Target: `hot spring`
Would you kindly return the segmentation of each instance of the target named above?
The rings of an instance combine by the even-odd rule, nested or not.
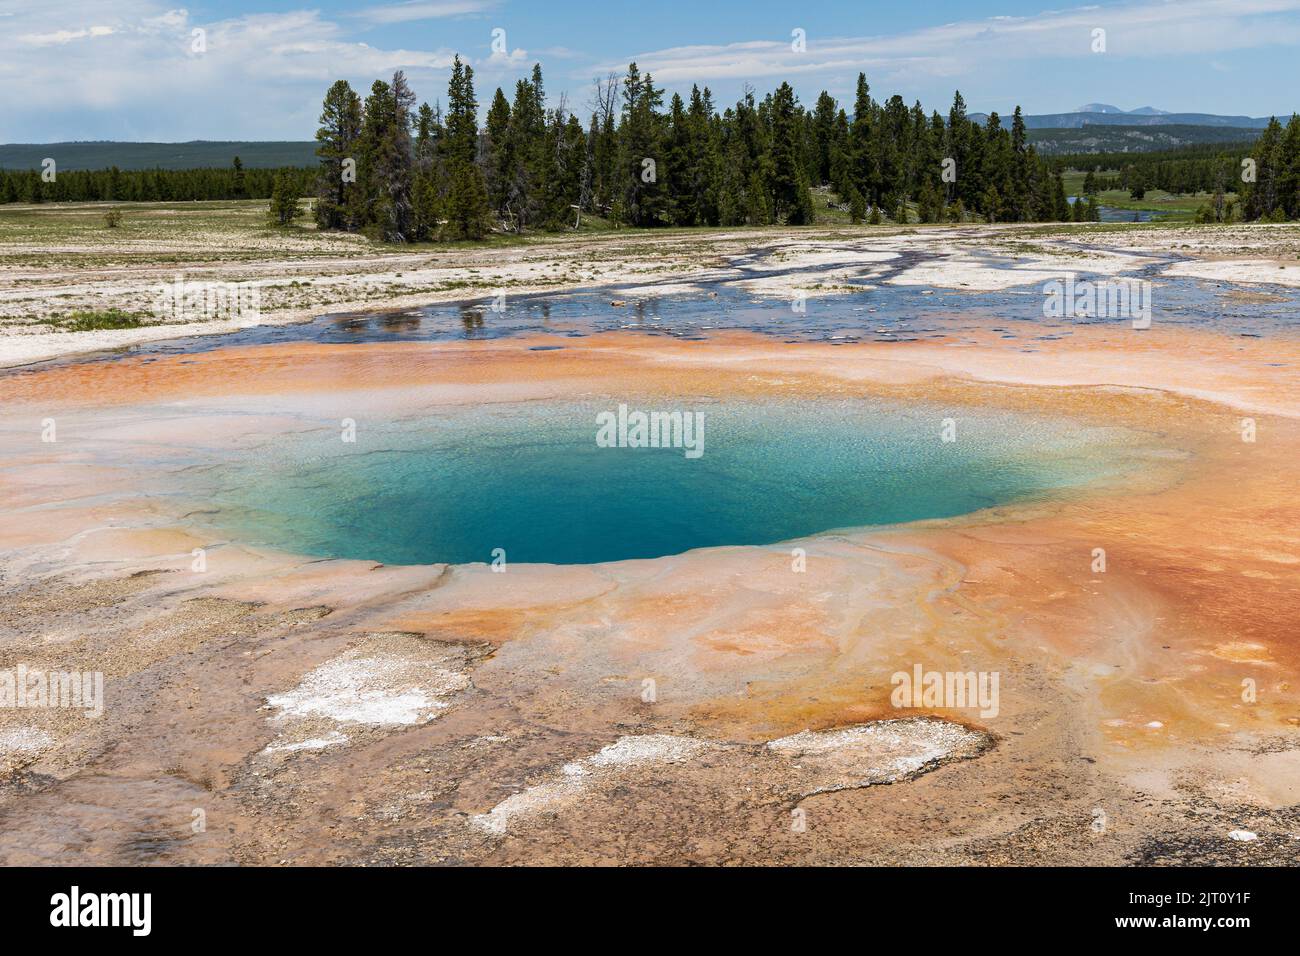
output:
[[[830,531],[955,516],[996,505],[1065,495],[1086,484],[1118,478],[1133,466],[1128,433],[1016,413],[863,400],[840,401],[619,400],[501,404],[453,408],[385,422],[358,420],[353,441],[334,422],[285,435],[206,471],[204,496],[216,507],[211,519],[242,542],[321,557],[364,559],[390,564],[509,562],[581,564],[664,556],[713,546],[774,544]],[[622,402],[635,410],[681,413],[703,423],[697,455],[682,447],[621,447],[597,440],[600,427]]]

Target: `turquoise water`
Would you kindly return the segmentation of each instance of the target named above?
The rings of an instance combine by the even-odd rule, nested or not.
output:
[[[237,534],[238,540],[318,556],[369,559],[391,564],[488,562],[502,548],[507,561],[570,564],[656,557],[709,546],[771,544],[830,530],[952,516],[1007,502],[1047,496],[1122,473],[1126,466],[1119,435],[1024,416],[868,402],[684,403],[673,406],[623,399],[634,409],[704,413],[703,455],[692,459],[680,448],[609,448],[596,445],[597,413],[617,409],[618,401],[584,404],[552,403],[480,407],[380,425],[360,423],[355,444],[343,443],[336,427],[288,437],[210,473],[218,523]],[[956,442],[940,440],[945,417],[956,420]]]

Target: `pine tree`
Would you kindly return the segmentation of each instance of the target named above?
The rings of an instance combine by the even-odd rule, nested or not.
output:
[[[860,73],[858,78],[853,121],[851,129],[849,150],[850,178],[855,188],[873,205],[879,200],[879,187],[876,163],[876,148],[874,126],[876,107],[870,96],[870,89],[864,73]]]
[[[414,145],[414,179],[411,198],[413,207],[411,233],[412,241],[422,242],[437,238],[440,226],[443,185],[441,181],[441,169],[438,159],[438,142],[440,138],[440,125],[433,110],[427,102],[418,109],[416,124],[416,135]]]
[[[542,180],[543,210],[542,220],[544,228],[554,231],[570,228],[575,220],[574,206],[580,205],[586,162],[585,134],[577,118],[557,108],[552,114],[545,140],[546,158]]]
[[[546,131],[545,104],[537,87],[529,80],[521,80],[516,84],[515,99],[510,111],[506,134],[507,173],[504,189],[505,206],[502,211],[506,219],[521,231],[542,214],[543,194],[542,180],[546,173],[545,141]],[[536,76],[540,79],[540,71],[535,71]]]
[[[687,118],[688,130],[688,151],[691,167],[688,186],[691,196],[690,201],[697,225],[719,225],[718,190],[720,157],[718,123],[716,125],[711,91],[706,87],[702,92],[693,86]]]
[[[802,124],[793,90],[788,83],[782,83],[775,93],[772,104],[771,169],[772,217],[779,222],[783,221],[792,224],[811,224],[813,215],[805,164],[800,153],[800,136]]]
[[[756,106],[753,94],[748,92],[736,107],[736,119],[739,141],[738,159],[745,190],[744,211],[745,221],[752,225],[769,225],[774,222],[771,201],[771,183],[774,175],[770,131],[770,104],[766,103]]]
[[[345,181],[345,160],[356,160],[362,123],[361,101],[345,80],[339,80],[331,86],[325,97],[316,138],[318,145],[316,152],[321,159],[317,185],[316,217],[318,226],[323,229],[352,229],[357,227],[355,203],[350,201],[356,185]]]
[[[447,159],[450,176],[450,190],[447,214],[449,231],[454,238],[481,239],[489,230],[489,207],[487,189],[482,172],[477,163],[478,142],[477,107],[473,85],[473,69],[461,62],[458,54],[453,61],[453,68],[448,91],[447,130]]]
[[[1016,106],[1013,115],[1011,138],[1012,155],[1011,160],[1010,178],[1007,184],[1006,193],[1012,216],[1016,221],[1028,221],[1034,218],[1032,198],[1032,178],[1030,170],[1035,156],[1028,145],[1027,131],[1020,106]]]
[[[980,173],[984,187],[980,207],[990,222],[1016,219],[1014,178],[1015,154],[1010,136],[1002,126],[1000,117],[995,110],[989,116],[981,139],[983,147],[980,154]]]
[[[463,239],[482,239],[488,232],[488,201],[486,187],[480,171],[471,164],[459,163],[454,168],[447,213],[448,227],[452,237]]]
[[[833,182],[832,160],[838,146],[836,129],[837,119],[837,109],[835,99],[824,89],[818,97],[814,110],[812,127],[814,164],[817,184],[824,185]]]
[[[853,224],[861,224],[865,219],[867,214],[865,200],[861,192],[854,185],[850,184],[848,188],[848,200],[850,212],[850,219]]]
[[[966,108],[964,99],[958,90],[949,111],[946,133],[946,158],[954,160],[956,175],[956,182],[947,182],[946,201],[951,202],[958,198],[969,197],[970,191],[965,186],[966,180],[974,180],[973,171],[970,167],[971,151],[970,147],[971,125],[966,115]]]
[[[723,116],[720,149],[722,157],[718,181],[718,220],[720,225],[730,227],[744,224],[746,212],[747,154],[735,120],[735,113],[729,108]]]
[[[291,176],[282,171],[276,178],[270,199],[268,213],[268,220],[271,225],[282,227],[290,225],[299,216],[299,197]]]
[[[409,194],[412,166],[409,147],[409,127],[399,115],[398,100],[391,85],[378,79],[372,85],[370,96],[366,99],[360,141],[361,160],[358,166],[358,191],[361,197],[360,216],[362,227],[377,238],[397,242],[405,241],[409,229],[410,209]]]
[[[477,157],[478,134],[477,121],[477,105],[473,85],[473,70],[456,55],[453,61],[452,74],[449,82],[446,126],[447,134],[447,153],[451,166],[473,165]]]
[[[830,184],[833,190],[843,198],[847,198],[854,187],[853,172],[850,155],[850,135],[847,114],[841,108],[836,115],[833,137],[832,153],[830,160]]]
[[[416,96],[409,86],[402,70],[396,70],[393,76],[392,85],[393,124],[390,131],[391,139],[388,145],[389,165],[387,169],[387,187],[393,212],[392,236],[397,242],[405,241],[413,231],[414,211],[412,192],[414,181],[414,157],[411,129],[412,112],[416,103]]]
[[[619,132],[623,209],[629,223],[638,226],[657,225],[667,221],[670,212],[665,184],[659,174],[659,166],[664,160],[664,132],[658,110],[662,103],[662,90],[655,88],[650,73],[643,77],[633,62],[623,83],[623,113]]]
[[[1058,172],[1053,178],[1053,202],[1054,208],[1053,217],[1056,221],[1065,222],[1072,221],[1071,207],[1066,195],[1062,175]]]
[[[901,96],[893,95],[878,113],[875,170],[877,178],[876,198],[887,209],[894,209],[899,201],[908,194],[908,187],[903,157],[910,149],[907,135],[910,130],[909,115]]]
[[[1280,170],[1278,189],[1279,198],[1274,211],[1275,217],[1279,214],[1290,220],[1300,219],[1300,115],[1293,114],[1288,123],[1284,135],[1278,163]]]
[[[906,195],[911,198],[919,199],[923,185],[938,167],[940,157],[931,138],[929,124],[919,101],[916,101],[910,112],[910,137],[911,147],[905,155],[907,182]]]
[[[486,164],[489,199],[492,208],[499,215],[505,215],[510,197],[514,163],[513,144],[510,134],[510,106],[502,90],[498,87],[487,115],[486,128]]]
[[[1271,117],[1267,126],[1256,142],[1249,157],[1254,163],[1255,183],[1245,183],[1243,190],[1245,216],[1250,219],[1269,218],[1277,206],[1285,168],[1282,147],[1283,130],[1276,117]]]
[[[672,224],[680,226],[692,226],[698,223],[698,211],[696,207],[696,196],[692,186],[695,158],[691,156],[691,131],[688,124],[685,105],[680,95],[674,94],[670,103],[668,118],[668,131],[665,140],[665,174],[668,193],[671,198],[670,213]]]

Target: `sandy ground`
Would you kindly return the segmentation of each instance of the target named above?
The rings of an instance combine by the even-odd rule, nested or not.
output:
[[[476,249],[440,248],[406,252],[377,249],[358,237],[307,232],[278,242],[246,231],[162,231],[146,239],[100,234],[94,244],[49,245],[50,240],[0,236],[0,367],[185,335],[222,333],[250,325],[305,321],[325,313],[402,309],[441,301],[492,300],[495,296],[604,286],[619,300],[697,290],[701,282],[725,278],[758,295],[818,297],[864,288],[883,275],[892,284],[979,292],[1047,282],[1073,272],[1121,275],[1154,263],[1169,274],[1251,284],[1300,286],[1300,226],[1201,227],[1140,225],[1074,226],[1068,225],[841,228],[784,231],[664,231],[543,238],[515,246]],[[257,288],[258,312],[233,316],[195,311],[157,316],[158,290],[180,277],[187,283],[245,283]],[[142,327],[80,332],[52,331],[51,317],[107,308],[149,316]]]
[[[1300,439],[1300,344],[1289,338],[1237,341],[1203,330],[1092,326],[1027,356],[994,335],[836,348],[732,333],[696,343],[624,334],[564,340],[564,350],[530,351],[550,340],[267,346],[49,367],[0,378],[0,665],[104,672],[107,704],[100,719],[54,710],[0,710],[0,863],[847,863],[1072,864],[1293,863],[1300,840],[1300,641],[1300,509],[1293,476]],[[622,393],[674,398],[878,396],[1008,409],[1133,430],[1149,464],[1126,479],[1048,504],[1005,506],[950,520],[594,566],[382,566],[367,562],[310,560],[212,539],[168,478],[205,447],[243,447],[349,413],[410,414],[451,402],[493,402]],[[935,670],[998,671],[1000,710],[893,707],[889,675],[918,663]],[[840,257],[845,239],[828,249],[791,242],[767,255]],[[1117,255],[1151,257],[1127,232]],[[59,442],[40,442],[43,419],[59,422]],[[793,546],[807,550],[807,570],[793,570]],[[1253,417],[1257,440],[1242,441],[1243,416]],[[356,369],[382,370],[382,389]]]

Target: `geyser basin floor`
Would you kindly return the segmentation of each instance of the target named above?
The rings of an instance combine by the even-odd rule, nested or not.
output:
[[[1300,443],[1300,365],[1294,344],[1154,328],[1145,333],[1093,327],[1027,356],[995,335],[869,346],[790,345],[739,335],[702,343],[615,335],[556,343],[554,338],[449,344],[291,345],[70,365],[0,379],[0,665],[105,673],[105,715],[94,721],[67,710],[0,710],[0,740],[24,744],[0,756],[0,861],[203,862],[1041,863],[1291,862],[1300,768],[1297,619],[1300,597],[1294,462]],[[267,550],[213,530],[212,466],[320,438],[336,443],[343,418],[357,421],[359,443],[382,422],[454,419],[472,406],[586,407],[614,396],[643,396],[652,408],[704,402],[958,410],[958,428],[1011,415],[1052,423],[1055,435],[1119,428],[1139,439],[1105,443],[1095,461],[1139,464],[1112,479],[1038,493],[953,518],[805,538],[807,570],[795,573],[787,546],[718,548],[602,565],[387,566]],[[1000,674],[998,714],[938,707],[949,737],[967,723],[990,744],[891,787],[871,784],[883,764],[838,752],[787,759],[768,745],[894,717],[890,675],[915,667]],[[418,722],[345,722],[347,695],[411,703]],[[471,821],[523,803],[537,810],[491,833]],[[790,831],[794,802],[807,811],[806,832]],[[39,441],[45,418],[58,424],[58,443]],[[1257,441],[1241,441],[1244,416],[1256,421]],[[206,832],[190,829],[196,807],[207,811]],[[270,701],[310,703],[295,717]],[[1236,828],[1260,835],[1248,844],[1227,837]]]
[[[630,401],[631,415],[642,409],[674,412],[694,427],[678,434],[684,447],[602,447],[596,443],[602,414],[615,417],[618,403],[544,402],[447,409],[428,417],[358,422],[349,442],[331,425],[263,444],[199,479],[203,499],[219,510],[207,520],[240,542],[317,556],[368,559],[390,564],[471,563],[501,557],[512,562],[578,564],[664,556],[703,547],[770,544],[837,529],[948,517],[1010,502],[1037,499],[1123,473],[1121,430],[1088,428],[1025,414],[876,401],[686,401],[667,406],[651,397]]]

